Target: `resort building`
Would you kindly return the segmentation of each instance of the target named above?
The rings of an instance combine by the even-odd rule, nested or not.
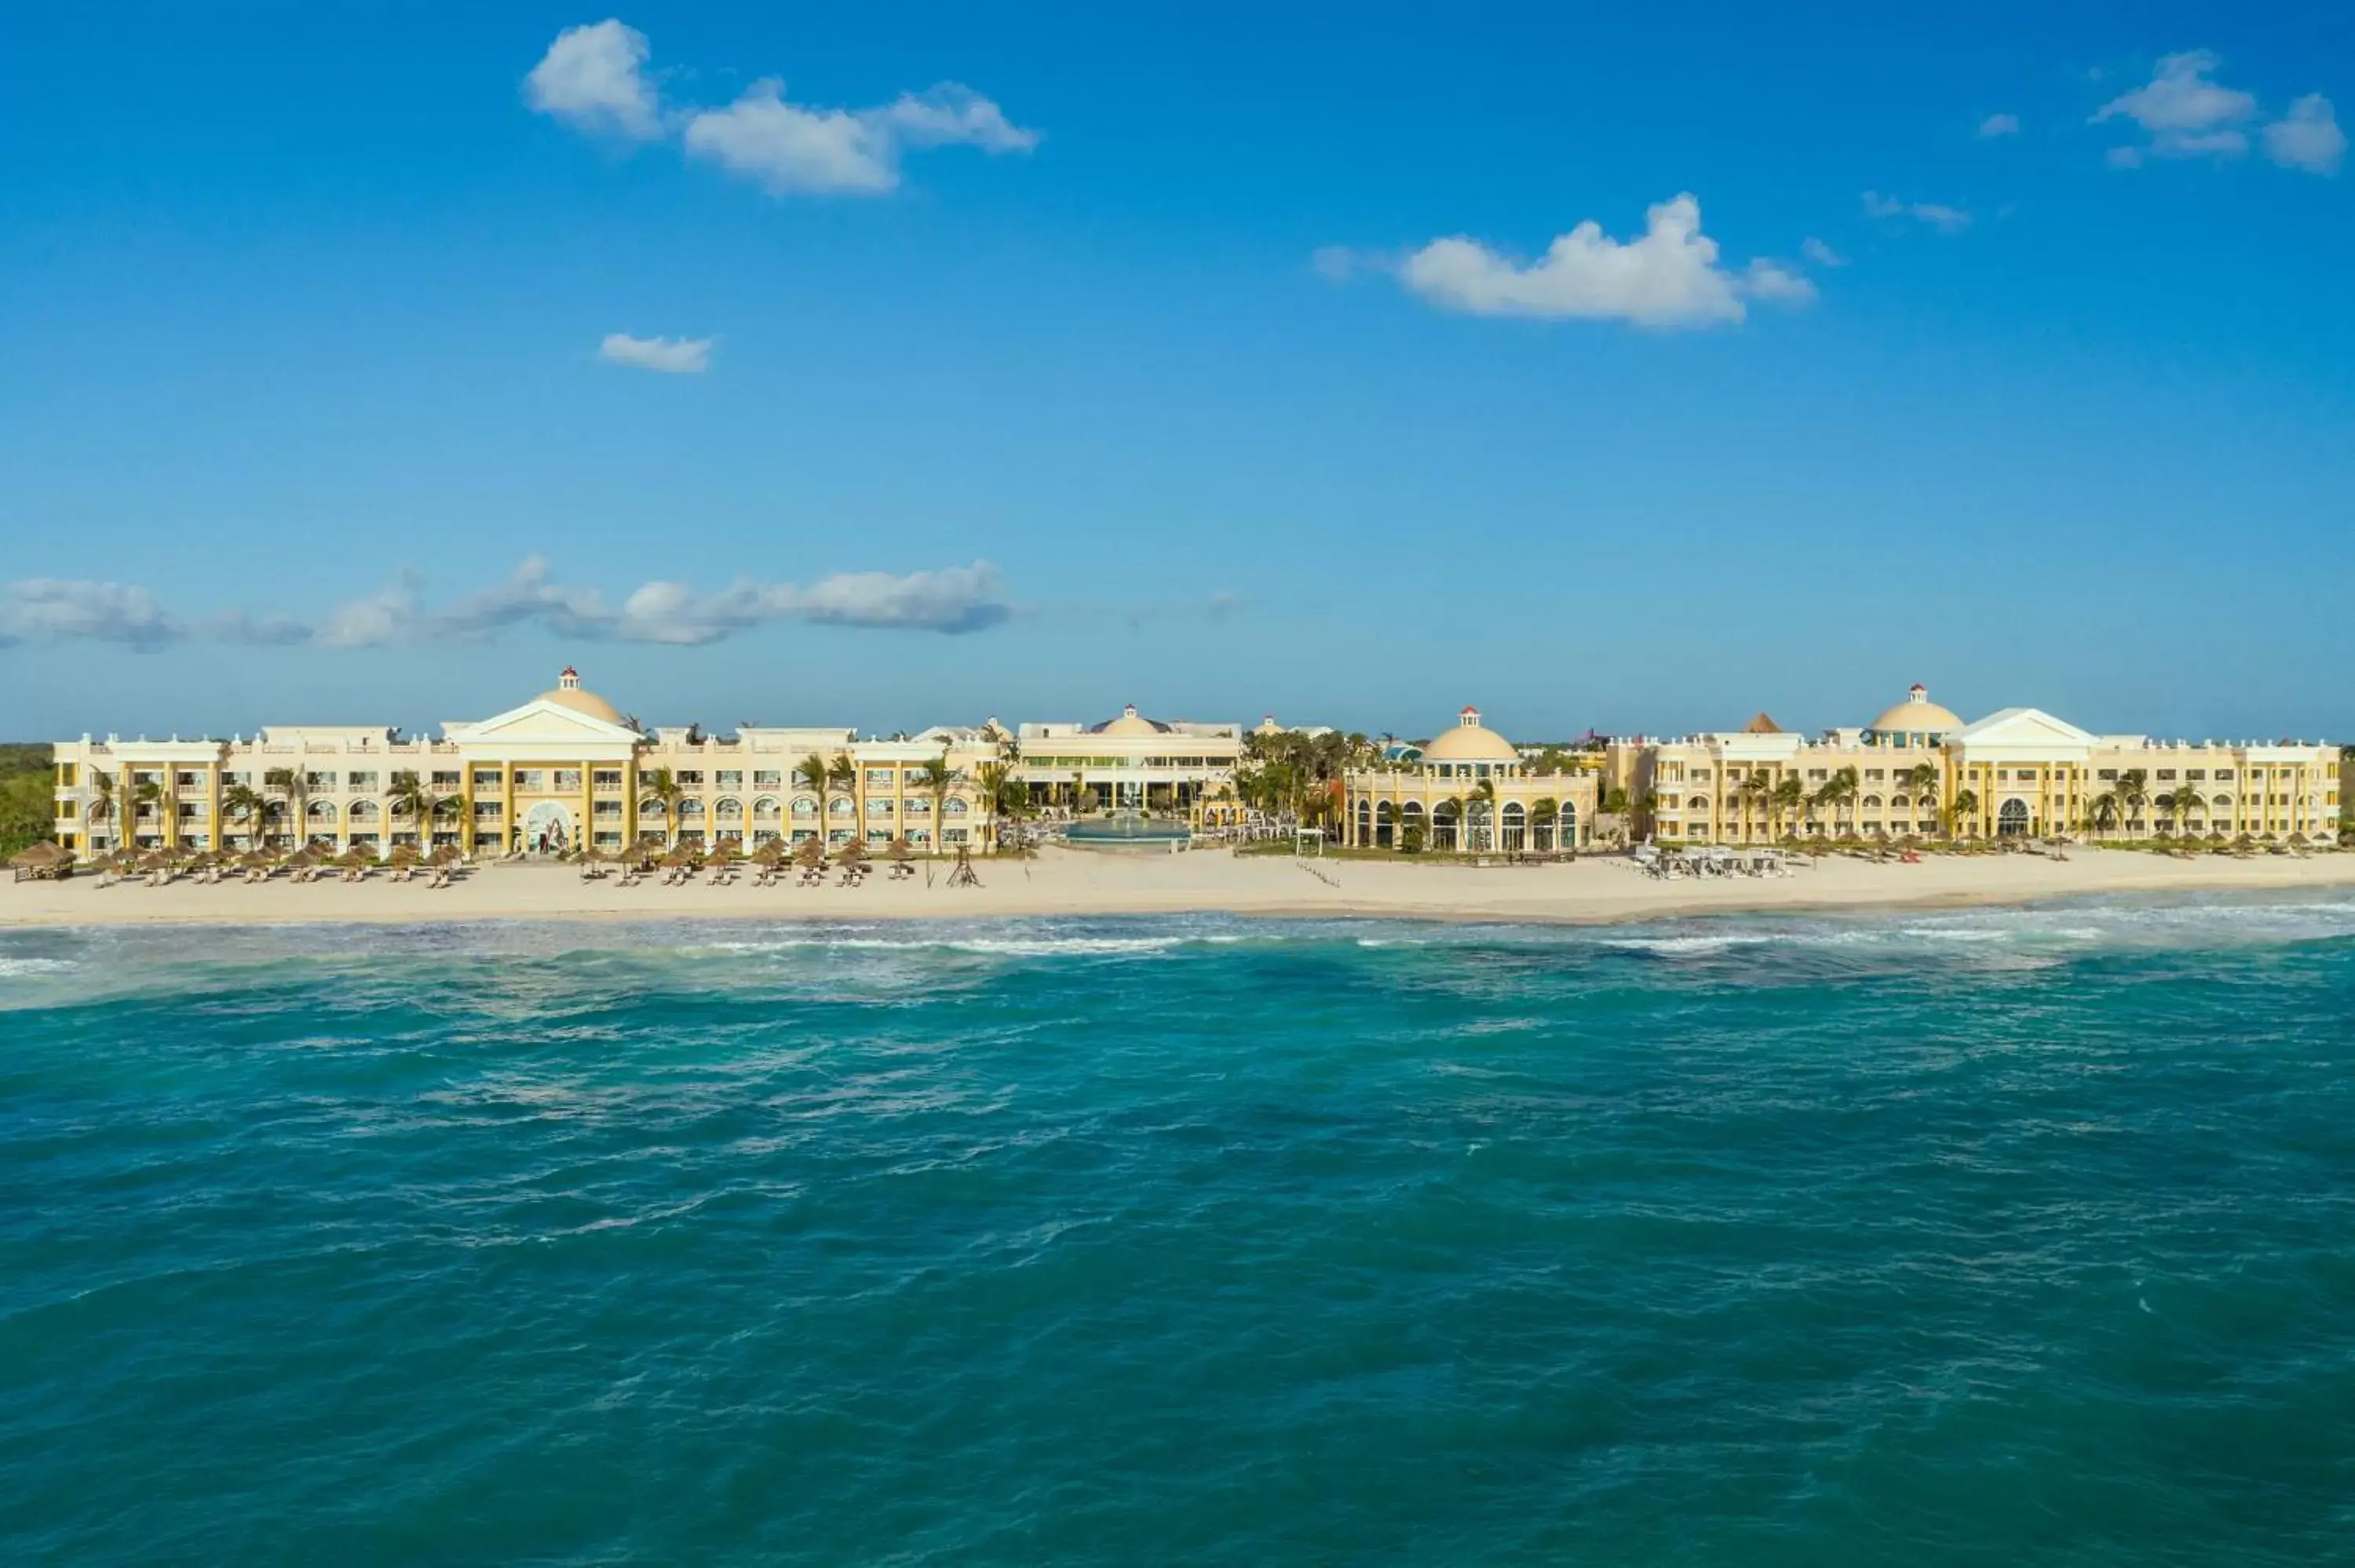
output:
[[[1472,853],[1572,850],[1591,843],[1600,789],[1595,771],[1542,774],[1505,737],[1481,725],[1478,709],[1466,705],[1454,728],[1379,767],[1352,770],[1343,779],[1342,839],[1349,846]]]
[[[920,852],[990,847],[994,824],[983,783],[1000,766],[1036,799],[1184,812],[1231,778],[1241,726],[1174,725],[1139,718],[1134,709],[1101,726],[1026,725],[1021,742],[998,724],[938,728],[904,739],[859,739],[851,729],[744,727],[731,736],[710,736],[695,727],[641,730],[567,668],[553,689],[486,720],[445,723],[441,739],[402,738],[389,726],[270,726],[250,739],[82,740],[55,746],[57,838],[65,848],[95,853],[120,847],[242,850],[312,843],[334,849],[457,846],[474,853],[556,853],[587,844],[613,851],[646,839],[751,848],[774,838],[879,844],[902,837]]]
[[[1860,728],[1830,730],[1812,738],[1784,731],[1763,713],[1740,730],[1639,743],[1626,758],[1633,797],[1647,804],[1637,828],[1666,842],[1760,844],[1788,836],[2037,836],[2059,833],[2115,839],[2180,837],[2334,842],[2339,821],[2340,783],[2335,747],[2297,743],[2160,741],[2139,736],[2097,736],[2035,708],[2008,708],[1967,725],[1916,684],[1905,698]]]
[[[1019,726],[1012,752],[1016,777],[1036,807],[1106,810],[1124,810],[1159,815],[1196,817],[1231,783],[1243,745],[1241,724],[1151,720],[1129,705],[1118,717],[1100,723],[1026,723]]]

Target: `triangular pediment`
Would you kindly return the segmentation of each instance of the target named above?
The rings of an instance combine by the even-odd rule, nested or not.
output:
[[[589,740],[634,743],[639,737],[634,731],[552,702],[537,700],[476,723],[444,725],[444,734],[452,740],[490,741],[577,741]]]
[[[1967,746],[2092,746],[2097,743],[2097,736],[2041,710],[2025,707],[2005,709],[1967,726],[1949,738]]]

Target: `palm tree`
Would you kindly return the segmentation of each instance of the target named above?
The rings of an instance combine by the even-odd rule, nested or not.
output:
[[[859,772],[847,750],[839,752],[826,765],[826,784],[836,792],[850,799],[852,802],[854,823],[851,832],[851,842],[860,842],[863,831],[863,817],[858,808]]]
[[[2120,815],[2119,800],[2114,789],[2094,798],[2090,804],[2090,817],[2096,833],[2107,833],[2116,825]]]
[[[1440,808],[1448,810],[1454,818],[1455,842],[1447,847],[1459,853],[1466,847],[1467,831],[1465,802],[1462,798],[1451,796],[1440,803]],[[1433,812],[1435,831],[1437,810]]]
[[[2127,821],[2129,828],[2140,818],[2143,807],[2149,798],[2147,789],[2147,774],[2146,769],[2136,768],[2123,771],[2114,788],[2121,813]]]
[[[2157,803],[2168,811],[2173,826],[2179,834],[2190,812],[2202,804],[2200,795],[2187,785],[2161,795]]]
[[[251,850],[259,851],[264,847],[267,820],[271,804],[265,795],[245,784],[240,783],[229,788],[222,795],[222,807],[227,813],[245,822]]]
[[[1899,776],[1899,782],[1907,788],[1913,796],[1917,815],[1925,805],[1934,809],[1943,779],[1940,768],[1935,764],[1925,762],[1914,766]]]
[[[389,807],[394,815],[413,815],[417,821],[420,847],[431,848],[431,819],[440,802],[416,772],[404,770],[393,774],[387,798]]]
[[[937,853],[944,821],[946,798],[953,784],[961,780],[963,775],[949,763],[945,747],[941,757],[926,760],[917,771],[920,783],[932,797],[935,847]]]
[[[92,797],[87,813],[88,819],[92,824],[113,818],[116,810],[114,776],[92,768],[89,776],[89,784]]]
[[[1559,802],[1552,797],[1540,798],[1530,805],[1528,820],[1532,840],[1550,832],[1558,824],[1560,818]]]
[[[1782,825],[1791,813],[1801,809],[1806,804],[1808,797],[1805,785],[1796,772],[1783,776],[1775,782],[1769,802],[1770,810],[1769,835],[1780,839]]]
[[[1978,799],[1975,791],[1966,789],[1956,791],[1950,809],[1949,831],[1952,835],[1957,827],[1966,821],[1975,821],[1979,808]]]
[[[263,775],[263,787],[265,790],[277,792],[286,802],[288,814],[294,820],[297,847],[307,842],[307,778],[302,771],[287,768],[268,769]]]
[[[820,755],[813,753],[803,758],[795,766],[793,771],[796,786],[817,797],[819,810],[818,841],[823,843],[825,838],[825,809],[828,791],[826,762]]]
[[[1844,767],[1836,770],[1816,796],[1817,803],[1831,807],[1835,829],[1845,831],[1849,809],[1858,796],[1859,776],[1855,767]]]
[[[1614,819],[1614,831],[1623,848],[1629,835],[1628,819],[1633,804],[1626,789],[1614,784],[1604,790],[1599,804],[1601,814]]]
[[[1752,811],[1756,809],[1763,816],[1770,805],[1774,787],[1767,769],[1760,768],[1746,774],[1735,787],[1732,793],[1739,811],[1741,830],[1746,842],[1748,838]]]
[[[1468,837],[1470,806],[1476,805],[1485,809],[1484,815],[1489,825],[1487,831],[1491,838],[1491,842],[1470,847],[1493,849],[1496,790],[1493,781],[1485,778],[1478,780],[1469,792],[1465,818],[1465,827]]]
[[[976,781],[986,810],[986,827],[992,847],[996,846],[999,839],[999,818],[1015,813],[1009,798],[1017,788],[1011,765],[1003,761],[990,761],[982,764],[977,770]]]
[[[162,787],[156,780],[150,779],[135,784],[131,793],[134,807],[156,807],[158,819],[162,822],[165,846],[168,848],[172,842],[171,824],[162,805],[164,794]]]
[[[685,789],[670,768],[657,766],[641,777],[642,798],[655,800],[663,806],[666,824],[666,850],[676,850],[678,841],[678,805],[685,794]]]

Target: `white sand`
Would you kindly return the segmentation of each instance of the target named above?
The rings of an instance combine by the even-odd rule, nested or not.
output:
[[[1243,857],[1215,850],[1167,856],[1050,850],[1031,862],[980,863],[981,888],[949,889],[944,864],[910,882],[892,883],[880,870],[862,887],[737,885],[620,887],[613,878],[586,883],[568,867],[488,865],[447,890],[388,883],[380,872],[365,883],[176,884],[155,889],[135,882],[102,888],[88,874],[61,883],[0,883],[0,926],[112,925],[164,922],[233,924],[688,916],[773,918],[977,917],[1211,912],[1274,916],[1348,916],[1512,921],[1614,921],[1719,911],[1998,903],[2165,890],[2299,889],[2355,885],[2355,853],[2179,860],[2130,852],[2076,851],[2065,863],[2029,855],[1929,856],[1918,866],[1835,857],[1780,879],[1651,880],[1616,856],[1562,865],[1479,869],[1417,863]]]

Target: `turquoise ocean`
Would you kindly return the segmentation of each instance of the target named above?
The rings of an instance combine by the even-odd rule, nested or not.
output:
[[[877,1563],[2286,1564],[2355,1561],[2355,900],[2277,895],[1830,917],[1733,917],[1605,928],[1174,919],[817,926],[761,922],[0,932],[0,1559],[9,1563]]]

